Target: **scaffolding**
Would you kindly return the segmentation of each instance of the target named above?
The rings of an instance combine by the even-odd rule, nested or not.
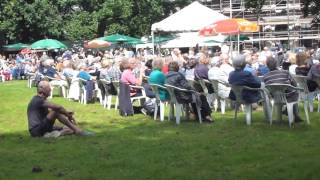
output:
[[[312,24],[313,16],[303,17],[301,0],[266,0],[258,14],[254,12],[254,9],[249,9],[245,7],[245,0],[199,0],[200,2],[213,9],[219,11],[225,15],[232,18],[243,18],[248,20],[257,22],[260,26],[260,32],[256,33],[250,33],[244,34],[251,38],[249,39],[251,40],[245,41],[245,45],[250,43],[257,45],[261,48],[263,46],[271,46],[275,43],[280,43],[285,45],[288,49],[303,46],[313,47],[319,44],[320,37],[319,24]]]

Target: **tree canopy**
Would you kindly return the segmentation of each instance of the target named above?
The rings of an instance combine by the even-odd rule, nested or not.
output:
[[[0,0],[0,40],[6,39],[10,42],[30,42],[47,37],[68,40],[81,40],[104,36],[105,32],[110,33],[121,33],[133,36],[138,36],[149,34],[152,23],[159,21],[177,10],[176,6],[181,8],[189,4],[192,0],[177,0],[175,1],[165,0],[79,0]]]

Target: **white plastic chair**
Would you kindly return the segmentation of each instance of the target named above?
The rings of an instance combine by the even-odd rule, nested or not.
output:
[[[156,120],[158,112],[158,107],[160,107],[160,121],[164,121],[164,108],[165,110],[164,103],[166,102],[161,101],[159,91],[161,89],[166,89],[166,87],[156,84],[150,84],[151,87],[153,92],[154,93],[156,98],[155,109],[154,116],[154,120]]]
[[[235,95],[236,98],[235,103],[235,112],[234,117],[235,121],[237,118],[237,114],[239,106],[242,104],[244,105],[244,109],[246,116],[246,123],[247,125],[251,125],[252,115],[252,104],[254,103],[247,103],[243,98],[242,94],[243,90],[259,91],[261,95],[261,99],[259,102],[263,101],[263,105],[264,113],[266,120],[271,121],[272,117],[271,116],[271,110],[270,101],[267,95],[267,94],[263,88],[251,88],[246,86],[236,85],[231,85],[231,89]]]
[[[98,95],[98,96],[100,100],[100,102],[103,106],[105,108],[111,109],[111,106],[112,96],[108,91],[108,87],[107,87],[111,82],[104,79],[100,79],[99,82],[102,86],[102,88],[104,88],[105,93],[103,98],[102,95],[101,91],[99,88]]]
[[[288,102],[286,96],[288,91],[295,91],[293,90],[299,91],[303,91],[303,89],[298,87],[295,87],[291,85],[285,84],[280,84],[277,83],[273,84],[269,84],[264,87],[268,90],[268,91],[272,97],[272,105],[271,118],[275,107],[277,114],[277,118],[278,120],[282,120],[282,106],[285,105],[286,105],[287,108],[289,123],[290,128],[293,122],[294,123],[293,105],[296,104],[298,104],[299,100],[292,102]],[[309,120],[308,109],[306,106],[304,109],[307,123],[310,124]],[[272,117],[270,123],[272,124]]]
[[[50,98],[54,97],[53,96],[54,89],[57,88],[59,89],[59,93],[61,96],[61,93],[63,97],[66,98],[67,98],[67,90],[66,85],[67,87],[67,82],[64,80],[52,79],[53,82],[57,82],[57,84],[55,84],[48,82],[50,83],[51,91]]]
[[[210,80],[210,82],[213,88],[215,93],[214,93],[216,97],[216,103],[214,107],[215,109],[215,111],[217,111],[218,105],[218,99],[220,102],[220,106],[222,115],[223,114],[225,114],[226,104],[227,98],[223,97],[220,97],[218,93],[219,91],[219,86],[225,86],[229,87],[231,86],[227,83],[223,82],[219,80]]]
[[[185,92],[194,93],[195,93],[195,91],[184,89],[179,88],[172,85],[166,84],[164,85],[169,93],[170,97],[170,103],[169,120],[171,120],[172,119],[174,112],[175,109],[176,121],[176,124],[180,124],[180,117],[183,111],[182,110],[183,107],[182,104],[178,103],[178,102],[175,95],[175,91]],[[196,104],[197,108],[198,117],[199,119],[199,123],[202,123],[201,112],[200,113],[200,108],[198,104]],[[187,108],[186,116],[187,114],[187,118],[189,117],[188,110]],[[174,107],[175,105],[175,108]]]
[[[293,75],[292,76],[295,80],[297,83],[298,87],[303,89],[303,91],[300,91],[299,94],[300,99],[304,102],[304,108],[307,108],[309,104],[310,113],[311,112],[313,112],[313,102],[315,98],[320,91],[319,90],[313,91],[315,92],[310,92],[308,88],[307,83],[308,78],[307,76]],[[320,101],[318,98],[318,113],[320,108],[319,106]]]
[[[36,75],[36,73],[28,73],[27,76],[27,87],[32,88],[32,86],[34,83]]]
[[[117,92],[117,95],[119,92],[120,82],[118,81],[112,81],[113,84]],[[117,96],[116,94],[115,109],[116,111],[118,108],[119,101],[118,94]],[[108,99],[108,109],[110,110],[111,109],[111,105],[112,97]]]
[[[147,99],[147,98],[144,87],[140,86],[130,85],[129,84],[130,88],[134,89],[139,90],[141,91],[142,95],[138,96],[135,96],[130,98],[132,103],[134,102],[132,101],[139,100],[139,106],[142,106],[143,105],[143,101],[144,103]]]
[[[65,98],[67,98],[67,91],[66,86],[67,82],[64,80],[59,79],[47,76],[42,74],[38,72],[38,75],[41,76],[41,80],[43,80],[48,81],[50,85],[51,91],[49,98],[53,98],[54,89],[57,88],[59,89],[59,94],[63,96]],[[54,83],[51,82],[56,82]]]
[[[78,78],[79,82],[79,87],[80,95],[79,102],[82,104],[87,104],[86,92],[85,83],[87,81],[81,78]]]

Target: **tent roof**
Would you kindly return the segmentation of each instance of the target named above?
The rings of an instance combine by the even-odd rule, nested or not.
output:
[[[227,19],[229,18],[225,16],[224,15],[205,6],[196,1],[177,12],[163,20],[159,22],[152,24],[151,30],[154,31],[165,31],[169,32],[174,31],[198,31],[202,28],[217,21]]]
[[[166,42],[161,45],[161,48],[171,48],[192,47],[196,47],[197,43],[200,46],[219,46],[223,43],[226,36],[220,35],[216,36],[212,36],[208,37],[199,36],[198,32],[186,32],[184,33],[179,33],[175,39],[170,40]]]

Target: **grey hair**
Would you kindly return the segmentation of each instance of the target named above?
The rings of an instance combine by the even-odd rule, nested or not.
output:
[[[158,57],[154,58],[154,60],[152,61],[152,65],[153,69],[162,69],[163,65],[163,58],[159,57]]]
[[[240,70],[241,70],[245,67],[246,63],[246,56],[244,55],[239,55],[237,56],[232,59],[232,63],[235,69]]]
[[[277,69],[277,60],[276,59],[272,57],[268,57],[266,61],[266,63],[267,67],[271,70],[269,71],[272,71]]]

